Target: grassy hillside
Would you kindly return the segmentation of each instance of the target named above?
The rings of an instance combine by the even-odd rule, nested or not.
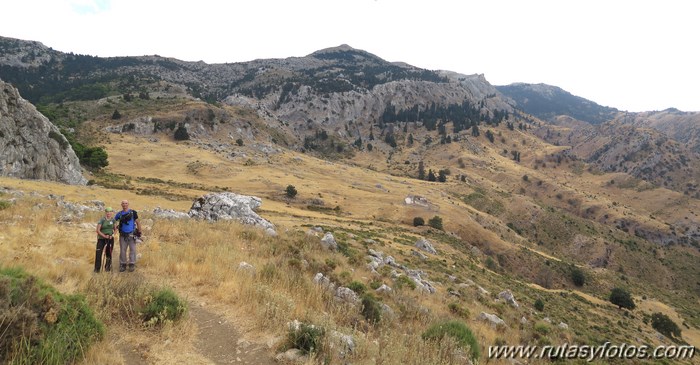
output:
[[[232,155],[202,148],[198,142],[174,142],[169,134],[157,133],[158,143],[128,134],[102,134],[111,162],[104,172],[90,177],[96,185],[81,188],[42,182],[0,179],[0,185],[26,194],[15,199],[8,191],[0,199],[16,201],[0,212],[3,225],[0,265],[21,265],[64,291],[82,293],[95,303],[94,280],[117,287],[124,274],[92,276],[94,225],[101,213],[94,212],[68,222],[58,222],[64,211],[46,196],[51,193],[80,204],[97,199],[115,207],[121,199],[129,199],[145,221],[147,242],[140,246],[139,281],[172,287],[194,307],[204,307],[238,326],[245,341],[257,342],[272,354],[284,348],[288,322],[295,319],[353,336],[357,349],[341,358],[338,342],[328,335],[319,359],[332,363],[461,363],[454,341],[426,342],[420,336],[432,325],[446,319],[459,319],[471,328],[481,349],[482,362],[487,345],[498,344],[620,343],[661,344],[648,319],[652,312],[666,313],[681,327],[683,341],[699,345],[696,248],[676,245],[659,246],[614,225],[623,218],[631,225],[667,230],[699,210],[696,201],[664,189],[643,189],[605,184],[611,177],[588,171],[576,161],[565,160],[544,169],[536,160],[545,158],[557,150],[522,132],[502,128],[494,144],[482,138],[461,143],[402,146],[389,155],[378,142],[376,150],[358,152],[353,160],[330,162],[281,149],[277,152],[262,151],[253,137]],[[107,322],[107,339],[89,351],[85,361],[120,364],[130,352],[140,354],[143,363],[208,362],[206,353],[197,352],[197,322],[191,317],[184,322],[153,331],[113,319]],[[151,212],[156,207],[186,211],[197,196],[212,191],[231,191],[263,198],[260,214],[277,225],[278,238],[234,223],[183,222],[155,219]],[[395,290],[390,294],[373,294],[394,313],[381,312],[378,324],[357,306],[343,305],[311,280],[320,272],[337,284],[370,291],[383,283]],[[366,266],[370,249],[392,256],[398,264],[423,272],[437,291],[432,295],[412,288],[409,281],[394,277],[388,264],[373,273]],[[622,285],[632,293],[639,308],[627,313],[606,300],[611,288]],[[426,169],[451,169],[447,183],[417,181],[417,152],[423,153]],[[313,226],[333,233],[340,245],[338,252],[321,248],[320,235],[308,233]],[[418,238],[428,238],[439,252],[423,260],[413,254]],[[445,231],[412,224],[414,217],[429,218],[442,217]],[[508,326],[496,329],[477,318],[481,312],[497,314]],[[497,299],[498,292],[510,289],[521,306],[516,309]],[[573,267],[582,268],[586,283],[580,288],[571,281]],[[407,205],[405,197],[422,196],[427,205]],[[255,266],[255,276],[237,269],[241,261]],[[299,193],[293,200],[284,196],[287,185],[294,185]],[[518,164],[503,149],[524,151]],[[537,300],[545,304],[543,310],[534,309]]]

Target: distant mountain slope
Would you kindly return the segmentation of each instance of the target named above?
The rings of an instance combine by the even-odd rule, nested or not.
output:
[[[623,125],[629,125],[644,128],[652,128],[685,145],[687,148],[696,153],[700,153],[700,113],[696,112],[685,112],[674,109],[667,109],[662,111],[654,111],[638,113],[628,113],[620,115],[616,118],[616,122]]]
[[[297,139],[299,149],[305,138],[323,130],[348,144],[368,139],[373,125],[380,124],[379,135],[390,134],[397,122],[420,122],[429,129],[436,129],[438,124],[453,122],[455,132],[483,123],[499,123],[513,108],[482,75],[464,75],[446,71],[431,71],[405,64],[388,62],[370,53],[345,45],[319,50],[307,56],[281,59],[264,59],[247,62],[209,65],[203,62],[187,62],[158,56],[101,58],[57,52],[39,43],[0,37],[0,74],[38,104],[55,104],[73,100],[94,100],[133,93],[138,95],[152,91],[184,90],[189,95],[214,103],[222,102],[237,107],[250,108],[273,125],[283,124],[291,128]]]
[[[560,115],[567,115],[579,120],[594,124],[599,124],[605,122],[614,118],[619,111],[614,108],[606,107],[599,105],[594,102],[574,95],[558,87],[544,84],[537,84],[515,83],[510,85],[500,86],[495,86],[497,90],[504,95],[514,100],[517,108],[536,116],[541,119],[551,121],[556,117]]]

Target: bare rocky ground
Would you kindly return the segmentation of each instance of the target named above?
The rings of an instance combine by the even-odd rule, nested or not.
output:
[[[215,364],[259,364],[263,365],[275,363],[270,350],[263,345],[255,344],[241,338],[240,334],[235,327],[222,316],[198,306],[193,306],[190,310],[190,315],[197,324],[199,331],[196,342],[196,349]]]

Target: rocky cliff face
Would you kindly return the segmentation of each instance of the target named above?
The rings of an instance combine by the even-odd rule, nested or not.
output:
[[[0,80],[0,175],[22,178],[58,181],[70,184],[86,184],[86,180],[82,175],[78,159],[67,140],[53,124],[30,103],[22,98],[13,86]]]

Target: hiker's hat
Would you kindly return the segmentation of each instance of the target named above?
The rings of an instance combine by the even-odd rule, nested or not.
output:
[[[107,207],[106,209],[105,207],[105,212],[113,212],[113,208],[109,207]]]

